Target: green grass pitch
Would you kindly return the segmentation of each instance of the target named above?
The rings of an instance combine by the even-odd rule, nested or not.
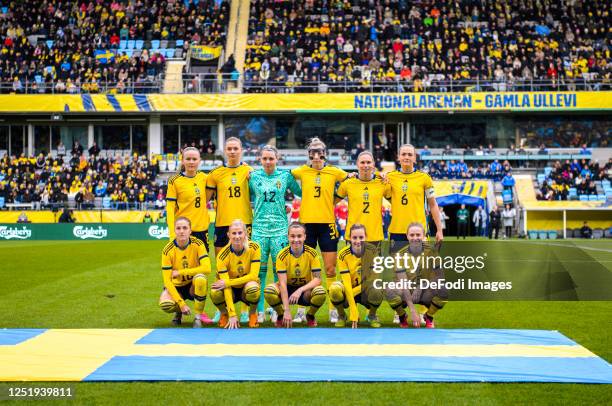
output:
[[[0,328],[157,328],[169,326],[170,316],[159,311],[157,301],[161,290],[160,253],[165,241],[88,241],[80,242],[2,242],[0,246],[2,289],[0,308],[4,310]],[[277,401],[283,404],[310,404],[393,405],[413,403],[424,404],[554,404],[606,404],[612,396],[612,385],[545,384],[425,383],[298,383],[276,382],[241,383],[164,382],[160,383],[137,382],[133,383],[79,383],[75,385],[75,399],[66,403],[95,404],[118,403],[118,393],[123,404],[159,404],[160,400],[171,400],[175,403],[224,405],[270,404]],[[558,330],[608,361],[612,360],[611,319],[612,301],[558,302],[551,301],[455,302],[451,301],[436,319],[438,326],[444,328],[505,328]],[[609,269],[612,264],[609,241],[580,242],[597,248],[593,256]],[[393,313],[384,303],[380,310],[381,319],[389,326]],[[327,326],[327,308],[319,312],[320,326]],[[215,311],[209,300],[206,308],[210,315]],[[184,328],[191,328],[188,321]]]

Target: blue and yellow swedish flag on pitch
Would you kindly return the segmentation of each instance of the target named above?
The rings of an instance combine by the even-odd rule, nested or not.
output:
[[[0,381],[162,381],[191,380],[214,381],[409,381],[466,382],[547,382],[612,383],[612,365],[556,331],[483,329],[465,330],[445,330],[363,329],[354,331],[323,329],[306,329],[279,330],[273,329],[244,329],[233,331],[217,329],[0,329]]]

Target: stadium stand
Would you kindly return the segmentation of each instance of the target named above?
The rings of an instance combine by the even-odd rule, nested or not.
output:
[[[606,37],[611,3],[601,0],[578,2],[501,1],[497,2],[425,2],[366,0],[332,2],[311,0],[303,2],[253,0],[251,6],[245,73],[245,92],[403,91],[452,91],[454,87],[461,90],[507,90],[610,89],[611,62]]]
[[[579,162],[576,158],[572,161],[568,160],[564,162],[556,161],[553,166],[544,168],[544,172],[537,175],[537,180],[536,184],[537,188],[536,195],[539,200],[579,200],[583,201],[604,200],[612,196],[612,191],[610,187],[610,175],[612,172],[612,159],[611,157],[605,165],[601,165],[597,162],[588,161],[584,159]]]
[[[2,61],[0,65],[0,90],[5,93],[135,93],[160,92],[166,58],[183,58],[190,44],[224,45],[228,20],[229,2],[210,0],[188,1],[166,1],[142,0],[126,2],[102,0],[94,2],[66,2],[27,0],[9,3],[0,10],[0,32]]]
[[[0,197],[5,205],[19,204],[46,209],[56,209],[66,206],[76,207],[80,209],[98,208],[131,209],[153,207],[162,208],[165,204],[165,183],[156,179],[159,170],[156,158],[149,160],[146,156],[130,155],[126,156],[120,155],[107,157],[106,154],[87,157],[74,154],[70,159],[41,154],[36,157],[11,157],[5,156],[0,159]]]

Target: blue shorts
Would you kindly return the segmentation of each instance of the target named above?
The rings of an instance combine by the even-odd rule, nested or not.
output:
[[[316,249],[318,243],[321,252],[336,252],[338,243],[339,235],[337,228],[336,223],[305,223],[306,231],[306,237],[305,244],[315,249]]]
[[[194,300],[194,296],[191,294],[191,290],[192,284],[191,281],[189,284],[182,286],[175,286],[179,294],[183,300]],[[167,290],[164,286],[163,290],[167,292]]]
[[[298,305],[303,306],[310,306],[310,301],[305,299],[304,294],[305,296],[305,292],[303,292],[298,300]],[[295,286],[287,285],[288,297],[292,295],[296,290],[300,288],[300,286]]]
[[[215,226],[215,237],[214,246],[220,248],[225,247],[229,243],[229,239],[227,235],[230,226],[218,226],[220,227]],[[251,238],[252,228],[251,224],[246,224],[247,231],[249,238]]]
[[[390,237],[390,241],[408,241],[406,234],[396,233],[389,233]]]
[[[209,231],[192,231],[191,235],[201,240],[204,244],[206,248],[207,252],[209,252],[208,232]]]

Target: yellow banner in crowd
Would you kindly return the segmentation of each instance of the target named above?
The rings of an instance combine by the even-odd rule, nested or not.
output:
[[[191,57],[199,60],[206,61],[212,60],[217,58],[221,55],[222,47],[220,46],[193,45],[191,44],[190,50],[191,48]]]
[[[411,93],[365,94],[336,93],[330,94],[159,94],[115,95],[109,94],[57,95],[0,95],[0,112],[33,113],[53,113],[86,112],[96,113],[121,112],[308,112],[400,112],[433,111],[559,111],[612,110],[612,91],[600,92],[502,92],[450,93]]]

